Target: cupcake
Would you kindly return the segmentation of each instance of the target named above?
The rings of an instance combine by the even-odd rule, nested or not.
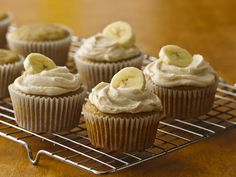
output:
[[[0,49],[0,98],[4,98],[9,96],[8,87],[11,83],[13,83],[16,78],[21,75],[21,73],[23,69],[23,57],[22,57],[11,51],[4,49]]]
[[[7,13],[0,10],[0,48],[2,48],[6,47],[6,35],[8,28],[11,23],[11,21],[12,17]]]
[[[210,111],[213,104],[218,82],[218,78],[216,73],[212,67],[204,60],[203,56],[198,54],[193,56],[186,50],[177,46],[173,45],[168,45],[161,48],[159,55],[159,59],[156,60],[145,67],[144,72],[147,80],[148,86],[154,93],[158,95],[162,102],[164,110],[165,117],[182,119],[193,118],[203,115]]]
[[[133,67],[126,67],[115,74],[110,83],[102,82],[97,85],[92,91],[89,96],[89,98],[83,107],[84,118],[85,118],[89,138],[92,144],[96,147],[104,148],[111,151],[120,151],[124,152],[141,151],[152,146],[155,139],[156,134],[160,118],[160,113],[162,106],[158,97],[147,89],[144,76],[141,70]]]
[[[113,75],[123,68],[131,66],[141,68],[143,59],[144,58],[142,53],[135,45],[135,37],[132,30],[131,26],[126,22],[118,21],[106,26],[102,33],[95,34],[94,36],[88,38],[83,41],[81,46],[75,54],[75,61],[78,71],[82,77],[84,83],[87,87],[89,91],[95,86],[102,81],[106,82],[110,82]]]
[[[29,54],[34,52],[43,54],[52,59],[57,65],[61,65],[61,66],[65,65],[65,64],[67,60],[69,49],[71,41],[71,34],[69,29],[63,26],[55,24],[27,24],[29,25],[24,25],[11,32],[7,33],[7,38],[10,49],[24,56],[26,56]]]
[[[13,107],[15,113],[16,121],[19,126],[31,131],[39,133],[40,132],[59,132],[71,129],[77,126],[80,118],[80,114],[84,98],[86,95],[86,91],[81,84],[80,76],[77,74],[75,75],[69,72],[68,68],[56,66],[56,64],[49,58],[40,54],[34,53],[29,55],[28,55],[24,63],[25,72],[19,77],[9,87],[10,96],[12,101]]]

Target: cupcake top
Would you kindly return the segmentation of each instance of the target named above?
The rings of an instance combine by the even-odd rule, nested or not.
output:
[[[18,28],[14,31],[9,34],[12,38],[25,41],[36,41],[34,42],[43,41],[53,41],[63,39],[69,36],[70,34],[70,32],[62,26],[54,24],[27,24],[29,25],[24,25]]]
[[[24,62],[25,71],[22,76],[18,77],[14,82],[14,85],[17,89],[26,94],[38,95],[47,96],[55,96],[64,94],[72,92],[78,90],[81,86],[81,80],[79,74],[75,74],[70,73],[67,67],[62,67],[56,66],[52,60],[45,56],[38,53],[33,53],[28,55]]]
[[[89,101],[100,111],[104,113],[116,114],[119,113],[136,113],[156,111],[162,109],[162,107],[160,99],[146,88],[145,78],[142,71],[136,68],[132,67],[128,67],[119,71],[112,79],[111,83],[107,83],[103,82],[99,83],[92,91],[89,96]]]
[[[19,61],[21,58],[15,53],[9,50],[4,49],[0,49],[0,65],[13,63]]]
[[[212,67],[204,59],[202,55],[196,54],[192,56],[188,51],[184,49],[174,45],[168,45],[161,48],[159,55],[159,59],[147,65],[144,70],[144,74],[152,80],[156,84],[160,86],[168,87],[187,86],[193,86],[202,87],[210,85],[216,82],[217,77],[216,73]]]
[[[85,60],[89,60],[99,62],[114,62],[128,59],[136,57],[140,55],[141,55],[141,53],[139,49],[135,46],[135,37],[131,27],[128,23],[120,21],[111,24],[104,28],[103,32],[101,33],[95,34],[95,35],[84,40],[82,45],[78,51],[77,50],[76,55],[80,58]]]
[[[0,20],[6,19],[8,16],[9,15],[5,12],[0,10]]]

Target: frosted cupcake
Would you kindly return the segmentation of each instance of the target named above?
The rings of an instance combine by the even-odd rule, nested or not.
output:
[[[102,33],[95,34],[95,35],[89,38],[84,40],[82,45],[76,53],[75,56],[75,61],[78,71],[82,77],[85,84],[88,88],[89,91],[95,86],[102,81],[109,83],[114,74],[120,70],[125,67],[132,66],[139,68],[141,68],[143,59],[143,55],[141,51],[135,46],[135,37],[131,27],[128,23],[120,21],[113,23],[109,25],[104,29]]]
[[[71,34],[69,29],[63,26],[55,24],[27,24],[29,25],[24,25],[11,32],[7,33],[7,38],[10,49],[24,56],[26,56],[31,53],[35,52],[37,53],[41,53],[47,56],[53,60],[57,65],[61,65],[61,66],[65,65],[65,64],[67,60],[69,49],[71,41]]]
[[[8,87],[11,83],[13,83],[16,78],[21,75],[21,73],[23,70],[23,57],[22,57],[11,51],[4,49],[0,49],[0,98],[4,98],[9,96]]]
[[[177,46],[173,45],[168,45],[161,48],[159,55],[160,58],[146,66],[144,73],[148,81],[148,85],[153,92],[158,95],[162,102],[164,110],[165,115],[170,118],[177,118],[181,119],[194,118],[209,112],[213,104],[218,82],[218,78],[216,73],[212,67],[204,60],[203,56],[199,55],[192,55],[186,50]]]
[[[111,83],[100,82],[92,91],[88,100],[83,107],[83,112],[87,127],[89,139],[94,146],[104,148],[113,151],[121,151],[125,152],[136,151],[142,151],[153,144],[157,130],[160,118],[160,112],[162,108],[161,103],[158,97],[147,89],[144,76],[141,70],[133,67],[127,67],[118,72],[112,79]]]
[[[25,72],[19,77],[9,86],[9,90],[15,114],[17,124],[21,127],[34,132],[58,132],[68,130],[77,126],[80,118],[81,109],[86,92],[84,88],[81,84],[80,76],[78,74],[74,75],[65,67],[56,66],[52,60],[43,55],[34,53],[29,55],[24,62]]]
[[[6,35],[8,28],[11,23],[12,18],[11,15],[10,15],[7,13],[0,10],[0,48],[2,48],[6,47]]]

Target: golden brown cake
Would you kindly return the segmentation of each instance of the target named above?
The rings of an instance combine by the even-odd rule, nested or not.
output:
[[[20,60],[21,59],[19,55],[18,55],[14,52],[4,49],[0,49],[0,65],[12,63],[14,63]]]
[[[9,26],[10,26],[12,18],[12,16],[5,12],[0,10],[0,48],[6,48],[6,34]]]
[[[11,51],[4,49],[0,49],[0,98],[4,98],[9,96],[8,87],[21,73],[23,69],[23,57],[20,56]]]
[[[104,113],[98,110],[95,105],[94,105],[90,102],[88,100],[84,106],[84,109],[88,111],[92,114],[99,117],[104,117],[121,118],[127,118],[132,119],[134,118],[134,114],[126,113],[125,112],[114,114]],[[153,114],[153,112],[160,112],[159,110],[157,111],[145,112],[141,112],[137,114],[137,116],[142,117],[148,116]]]
[[[6,19],[8,16],[9,15],[5,12],[0,10],[0,20]]]
[[[57,65],[59,65],[64,66],[67,60],[69,49],[71,42],[71,33],[69,29],[68,28],[61,25],[55,24],[27,24],[29,25],[24,25],[17,28],[16,30],[12,31],[7,34],[7,38],[9,46],[10,49],[24,56],[26,56],[31,53],[41,53],[53,59]]]
[[[33,42],[40,41],[51,41],[63,39],[69,36],[70,35],[69,31],[59,25],[53,24],[27,24],[29,25],[24,25],[18,28],[10,34],[11,37],[18,40],[29,41],[35,41]]]

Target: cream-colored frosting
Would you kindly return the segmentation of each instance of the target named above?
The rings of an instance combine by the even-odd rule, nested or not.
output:
[[[144,70],[144,74],[150,77],[153,82],[158,85],[166,87],[187,86],[193,86],[202,87],[210,85],[216,82],[216,73],[212,67],[204,60],[203,56],[199,55],[195,55],[194,54],[192,63],[190,64],[186,67],[180,67],[173,65],[169,65],[164,62],[161,58],[147,65]]]
[[[27,71],[21,76],[16,79],[14,83],[15,87],[17,88],[24,93],[28,94],[39,95],[50,96],[54,96],[68,93],[74,91],[78,90],[81,86],[81,80],[78,74],[73,74],[69,72],[68,68],[64,67],[56,67],[56,68],[49,70],[44,70],[41,72],[35,74],[31,74],[27,73]]]
[[[88,60],[101,62],[104,61],[109,62],[113,62],[127,59],[135,57],[140,55],[141,53],[139,49],[135,46],[129,47],[131,48],[126,48],[124,47],[115,40],[105,37],[103,34],[99,33],[89,38],[84,40],[82,45],[76,53],[77,58]]]
[[[160,100],[157,96],[153,94],[148,90],[146,89],[143,91],[137,89],[127,88],[116,88],[112,87],[109,83],[102,82],[96,86],[92,91],[89,96],[89,101],[96,106],[97,109],[101,111],[101,112],[114,114],[119,113],[132,113],[149,112],[162,109],[161,101]]]

